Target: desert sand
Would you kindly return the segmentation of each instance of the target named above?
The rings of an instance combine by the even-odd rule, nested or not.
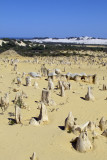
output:
[[[93,142],[91,132],[89,132],[89,138],[93,145],[93,149],[85,153],[81,153],[75,150],[71,144],[71,140],[77,137],[80,134],[69,133],[65,130],[63,130],[65,122],[69,112],[71,111],[73,115],[76,120],[77,124],[83,124],[89,121],[94,121],[98,126],[100,119],[104,116],[107,120],[107,91],[102,90],[103,84],[107,85],[107,65],[103,66],[101,62],[106,62],[107,58],[103,59],[94,58],[95,61],[91,60],[89,61],[87,58],[82,60],[77,58],[76,63],[73,57],[69,58],[61,57],[54,58],[54,63],[49,64],[50,60],[46,61],[49,57],[38,57],[38,63],[33,62],[35,58],[22,57],[15,53],[11,54],[11,50],[10,53],[0,54],[0,96],[4,96],[5,93],[9,93],[9,106],[5,112],[2,112],[0,107],[0,160],[29,160],[34,151],[36,153],[39,160],[81,160],[107,160],[107,138],[101,135],[102,131],[98,128],[96,129],[98,134],[97,138]],[[22,79],[22,84],[18,87],[17,81],[17,77],[21,77],[23,72],[27,73],[32,72],[39,72],[43,63],[47,69],[53,69],[57,68],[61,70],[61,73],[65,74],[69,72],[72,73],[83,73],[94,75],[92,74],[97,74],[98,80],[98,84],[92,84],[84,82],[77,82],[73,80],[68,80],[71,84],[71,89],[65,91],[65,96],[61,98],[59,89],[55,89],[51,91],[51,98],[55,101],[56,105],[50,106],[46,106],[49,120],[47,124],[42,124],[39,126],[33,126],[28,123],[32,117],[38,117],[40,112],[38,108],[41,97],[42,89],[47,88],[48,84],[47,77],[36,78],[32,78],[31,82],[32,86],[26,86],[25,78],[26,76]],[[9,125],[9,119],[14,119],[15,107],[13,101],[17,92],[21,92],[22,90],[29,96],[23,100],[27,103],[27,108],[21,110],[22,114],[22,124]],[[85,94],[86,96],[88,86],[92,86],[92,91],[96,101],[88,101],[84,100]],[[7,62],[6,59],[11,60],[16,58],[20,60],[17,64],[17,71],[13,70],[14,66]],[[71,62],[71,64],[63,64],[59,63],[59,59],[63,60],[67,60]],[[36,81],[38,84],[39,88],[36,89],[32,84]],[[58,82],[57,80],[53,82],[56,87]],[[18,90],[16,93],[12,90],[16,88]],[[16,81],[12,83],[13,79]],[[65,66],[65,72],[63,71]]]

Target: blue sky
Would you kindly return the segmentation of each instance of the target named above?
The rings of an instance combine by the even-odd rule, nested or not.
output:
[[[107,38],[107,0],[0,0],[0,37],[61,37],[59,38],[74,36],[87,36],[98,37]]]

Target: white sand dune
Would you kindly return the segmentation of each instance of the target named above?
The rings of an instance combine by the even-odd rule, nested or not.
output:
[[[2,46],[2,43],[8,43],[6,41],[0,40],[0,46]]]
[[[20,41],[20,43],[17,41],[16,40],[16,44],[20,46],[26,46],[26,44],[22,41]]]
[[[80,37],[78,38],[71,38],[67,39],[69,38],[65,38],[59,39],[61,38],[55,39],[51,38],[41,39],[33,39],[29,41],[34,42],[42,43],[45,42],[60,43],[67,43],[82,44],[96,44],[107,45],[107,39],[103,39],[99,38],[98,40],[98,38],[84,37]]]

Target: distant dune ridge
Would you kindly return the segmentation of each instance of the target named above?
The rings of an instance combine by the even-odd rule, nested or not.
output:
[[[16,39],[15,44],[21,46],[26,46],[26,43],[23,42],[26,41],[29,41],[35,43],[33,42],[38,43],[64,43],[79,44],[91,44],[95,45],[93,44],[98,45],[96,44],[101,45],[107,45],[107,39],[99,38],[97,38],[85,36],[86,37],[76,37],[60,38],[51,38],[47,37],[41,38],[38,37],[32,38],[13,38],[15,41]],[[5,42],[5,39],[0,39],[0,46],[2,46],[3,41],[4,43],[8,43],[7,39]],[[23,41],[21,39],[25,40]],[[20,41],[20,42],[18,41],[19,39]]]
[[[87,37],[80,37],[66,38],[61,38],[63,39],[57,38],[47,38],[41,39],[43,38],[39,39],[38,38],[36,39],[37,38],[34,39],[29,40],[32,42],[36,42],[41,43],[46,42],[61,43],[68,43],[83,44],[100,44],[107,45],[107,39],[95,38],[89,37],[85,36]]]

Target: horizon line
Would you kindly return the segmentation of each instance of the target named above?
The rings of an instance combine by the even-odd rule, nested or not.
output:
[[[100,37],[88,36],[76,36],[62,37],[64,38],[60,37],[54,37],[42,36],[44,37],[39,36],[35,37],[37,36],[31,37],[23,37],[25,36],[21,37],[13,37],[3,36],[1,37],[0,38],[1,39],[5,38],[14,39],[44,39],[48,38],[57,39],[62,39],[75,38],[86,37],[98,39],[107,39],[107,38]]]

